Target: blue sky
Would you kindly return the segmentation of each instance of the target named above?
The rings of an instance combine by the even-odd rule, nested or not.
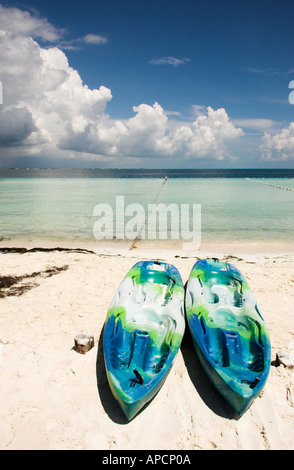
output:
[[[288,1],[221,1],[194,0],[190,1],[142,0],[109,0],[105,2],[76,2],[66,1],[30,2],[29,4],[56,26],[68,29],[63,38],[69,40],[84,36],[90,32],[105,36],[109,41],[102,47],[91,47],[66,52],[71,65],[78,70],[85,83],[94,88],[103,84],[111,89],[114,97],[109,107],[115,118],[123,118],[132,116],[132,106],[145,102],[152,104],[156,100],[166,109],[180,111],[186,115],[190,113],[192,104],[216,107],[230,107],[229,112],[241,118],[293,119],[294,109],[288,106],[288,86],[290,79],[294,77],[293,44],[293,5]],[[178,66],[164,64],[156,66],[151,64],[152,59],[158,59],[170,56],[179,60],[188,59]]]
[[[91,1],[50,1],[4,2],[0,0],[2,19],[0,27],[5,33],[2,39],[3,50],[0,54],[0,80],[3,85],[3,103],[0,118],[0,165],[59,166],[207,168],[230,167],[253,167],[294,168],[294,105],[289,102],[289,84],[294,77],[293,42],[294,19],[292,3],[286,0],[208,1],[125,0]],[[50,77],[50,83],[56,80],[55,99],[49,84],[39,80],[25,99],[20,91],[17,100],[9,88],[14,81],[17,87],[33,85],[27,67],[31,61],[31,74]],[[24,48],[28,55],[26,62],[16,67],[12,60],[17,54],[8,54],[19,42],[18,51]],[[70,96],[80,96],[89,109],[69,103]],[[71,93],[74,73],[80,77],[81,83],[75,85],[75,93]],[[66,104],[60,109],[66,90]],[[19,139],[14,135],[20,128]],[[57,125],[61,133],[56,136]],[[101,90],[99,95],[92,90]]]

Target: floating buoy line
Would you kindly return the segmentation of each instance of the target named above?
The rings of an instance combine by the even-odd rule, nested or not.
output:
[[[247,177],[245,179],[249,181],[251,181],[257,183],[262,184],[273,187],[280,189],[286,190],[289,191],[294,191],[294,188],[290,188],[269,183],[262,181],[255,180]]]

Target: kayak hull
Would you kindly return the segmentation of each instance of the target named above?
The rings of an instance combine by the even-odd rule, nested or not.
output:
[[[108,311],[104,329],[103,343],[105,364],[109,384],[113,394],[128,420],[132,419],[156,394],[160,390],[170,371],[183,337],[185,327],[184,306],[184,289],[181,277],[176,268],[170,264],[156,261],[143,261],[135,264],[126,276],[117,290]]]
[[[260,313],[255,299],[246,280],[239,270],[231,264],[212,259],[213,260],[199,260],[192,268],[186,289],[186,314],[189,327],[195,348],[203,368],[216,388],[240,416],[245,413],[255,399],[261,392],[266,382],[270,370],[271,350],[269,334],[265,323]]]

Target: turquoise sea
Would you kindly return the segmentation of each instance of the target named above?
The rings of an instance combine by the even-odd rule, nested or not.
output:
[[[131,204],[139,204],[148,211],[148,204],[188,204],[192,211],[193,204],[201,205],[201,242],[270,242],[289,243],[294,242],[294,170],[78,170],[56,169],[1,169],[0,174],[0,240],[33,241],[37,240],[66,241],[94,241],[93,228],[97,218],[93,214],[94,208],[99,204],[105,204],[112,208],[116,218],[116,196],[124,196],[125,207]],[[167,230],[171,233],[169,224]]]

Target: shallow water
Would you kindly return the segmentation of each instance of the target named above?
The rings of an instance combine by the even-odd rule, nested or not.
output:
[[[96,222],[101,225],[112,226],[112,237],[117,238],[129,238],[127,228],[132,228],[132,233],[148,238],[148,228],[156,231],[156,238],[166,239],[181,238],[183,234],[182,227],[201,231],[201,242],[223,242],[234,241],[290,243],[294,241],[294,175],[292,171],[284,172],[282,177],[275,177],[273,170],[268,174],[272,177],[262,178],[263,174],[253,169],[241,174],[229,173],[226,169],[207,173],[199,171],[197,175],[179,170],[175,170],[169,175],[170,170],[143,170],[130,171],[88,170],[0,170],[0,239],[38,240],[95,241],[93,230]],[[157,209],[150,204],[164,204],[162,214],[154,218]],[[193,205],[198,205],[197,222],[193,218]],[[97,204],[100,209],[106,208],[107,212],[93,213]],[[178,217],[179,230],[175,230],[176,224],[172,217]],[[184,213],[183,205],[189,209],[188,215]],[[282,189],[276,186],[293,189],[293,191]],[[165,230],[164,215],[166,218],[167,230]],[[163,176],[166,172],[168,176],[166,182]],[[168,209],[174,209],[171,217]],[[246,180],[246,175],[255,180]],[[153,226],[150,216],[153,212]]]

